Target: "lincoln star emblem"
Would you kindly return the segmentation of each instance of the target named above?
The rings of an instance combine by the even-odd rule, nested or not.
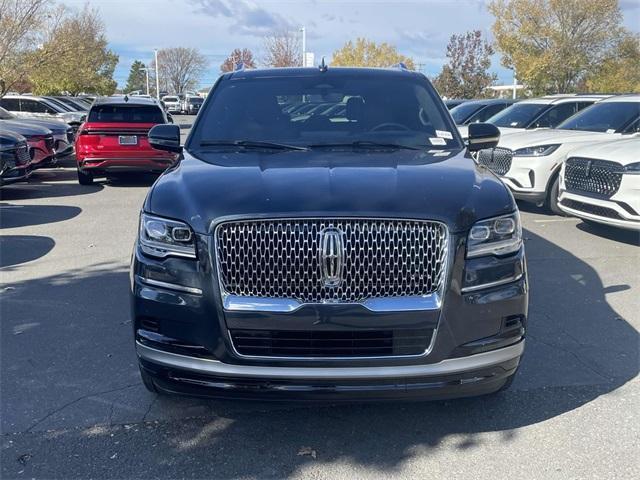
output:
[[[585,173],[585,177],[590,177],[590,174],[592,165],[592,161],[588,161],[586,164]]]
[[[327,227],[320,232],[320,249],[319,254],[323,280],[326,287],[338,287],[342,281],[342,269],[344,257],[344,248],[343,233],[340,229],[333,227]]]

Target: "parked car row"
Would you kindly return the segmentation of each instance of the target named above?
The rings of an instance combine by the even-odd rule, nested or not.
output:
[[[167,112],[173,114],[180,114],[197,115],[204,101],[202,97],[191,95],[166,95],[161,98]]]
[[[569,97],[536,99],[518,103],[487,120],[500,128],[502,136],[496,150],[480,152],[476,159],[497,174],[510,189],[516,199],[528,201],[547,208],[557,214],[569,214],[591,221],[626,228],[640,230],[640,105],[640,95],[620,95],[616,96]],[[551,109],[542,107],[544,101],[559,108],[558,114],[550,115]],[[557,119],[571,112],[575,113],[556,125]],[[536,111],[535,114],[524,115],[525,110]]]
[[[2,155],[16,156],[13,144],[23,142],[27,144],[27,159],[21,156],[17,163],[10,161],[9,165],[2,174],[3,184],[22,180],[27,178],[33,169],[54,166],[59,159],[72,155],[74,151],[74,128],[60,120],[40,118],[21,118],[0,107],[0,131],[3,135],[3,147],[9,148],[9,152]]]

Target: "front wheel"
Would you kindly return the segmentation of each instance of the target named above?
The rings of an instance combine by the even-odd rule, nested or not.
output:
[[[93,183],[93,175],[89,172],[84,172],[79,169],[77,170],[78,180],[78,181],[80,185],[92,185]]]
[[[551,187],[545,203],[545,207],[554,214],[560,216],[566,216],[566,214],[560,209],[558,205],[559,187],[559,176],[556,176],[551,185]]]

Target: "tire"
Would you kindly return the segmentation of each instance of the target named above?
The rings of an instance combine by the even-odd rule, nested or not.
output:
[[[142,381],[144,386],[149,392],[158,394],[159,392],[153,380],[152,376],[145,371],[142,367],[139,367],[139,369]]]
[[[92,185],[94,180],[93,175],[89,172],[84,172],[79,169],[77,170],[78,180],[78,181],[80,185]]]
[[[560,216],[566,216],[566,214],[560,209],[558,205],[559,185],[559,176],[556,176],[551,183],[549,193],[545,202],[545,208],[554,214]]]

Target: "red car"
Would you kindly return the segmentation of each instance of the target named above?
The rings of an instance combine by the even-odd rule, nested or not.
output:
[[[157,101],[147,97],[97,97],[88,113],[86,122],[80,127],[75,143],[79,184],[90,185],[97,176],[114,175],[120,172],[134,171],[139,172],[161,172],[175,163],[179,157],[175,154],[161,151],[152,148],[149,144],[147,136],[149,129],[158,124],[171,123]]]

